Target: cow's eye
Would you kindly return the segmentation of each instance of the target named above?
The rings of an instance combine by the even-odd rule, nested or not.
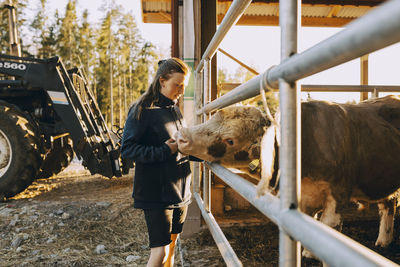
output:
[[[229,145],[233,145],[234,143],[235,142],[231,139],[226,139],[226,141]]]

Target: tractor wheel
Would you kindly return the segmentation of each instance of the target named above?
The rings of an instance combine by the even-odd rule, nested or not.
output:
[[[69,165],[73,158],[74,154],[71,144],[67,143],[66,145],[62,146],[58,143],[56,143],[54,148],[47,153],[41,167],[41,169],[37,177],[38,178],[48,178],[52,176],[57,174],[63,170]]]
[[[26,116],[14,106],[6,103],[0,103],[0,200],[14,196],[28,187],[36,177],[42,161],[40,150],[40,140],[32,123],[28,121]]]

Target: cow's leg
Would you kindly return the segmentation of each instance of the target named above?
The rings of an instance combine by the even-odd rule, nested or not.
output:
[[[375,244],[377,246],[385,247],[387,246],[392,242],[393,238],[394,219],[395,211],[395,199],[388,199],[378,203],[378,207],[379,211],[380,219],[379,234]]]
[[[323,223],[331,227],[340,231],[341,229],[342,224],[342,220],[341,215],[336,212],[337,210],[337,203],[332,194],[328,194],[326,200],[325,207],[320,220]]]
[[[323,223],[333,228],[340,230],[340,229],[342,225],[342,220],[341,215],[337,213],[337,203],[336,201],[330,192],[330,190],[326,190],[326,197],[322,214],[320,220]],[[309,258],[315,258],[315,257],[311,252],[306,249],[304,249],[302,253],[303,256]]]

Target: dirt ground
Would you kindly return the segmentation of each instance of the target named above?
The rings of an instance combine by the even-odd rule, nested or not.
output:
[[[90,175],[74,162],[70,167],[57,176],[44,180],[39,180],[18,196],[0,204],[0,266],[145,266],[149,255],[146,227],[140,210],[133,209],[131,196],[132,180],[130,176],[120,178],[110,179]],[[250,210],[247,215],[234,211],[228,212],[220,219],[225,234],[244,266],[278,266],[278,228],[265,219],[261,224],[232,223],[237,216],[248,217],[260,215],[254,210]],[[226,266],[207,228],[188,238],[182,239],[176,257],[176,266]],[[400,256],[399,224],[395,224],[395,242],[387,249],[375,249],[374,244],[378,230],[378,221],[370,216],[361,216],[344,222],[343,232],[363,244],[399,264]],[[318,261],[302,260],[302,266],[322,266]]]

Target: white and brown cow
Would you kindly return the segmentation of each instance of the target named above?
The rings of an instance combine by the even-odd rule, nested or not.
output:
[[[353,104],[339,104],[322,101],[313,101],[302,103],[301,107],[302,125],[301,141],[302,151],[302,190],[301,209],[311,215],[322,210],[321,221],[334,228],[341,224],[340,209],[351,200],[365,202],[378,202],[379,212],[381,217],[379,233],[376,245],[387,246],[393,239],[394,201],[393,196],[400,187],[400,98],[388,96]],[[267,120],[256,107],[229,107],[219,111],[203,124],[183,129],[177,135],[178,146],[180,151],[211,162],[218,162],[225,166],[246,170],[253,159],[259,158],[261,146],[262,178],[257,187],[258,193],[262,194],[275,183],[278,167],[279,139],[277,135],[279,127]]]

